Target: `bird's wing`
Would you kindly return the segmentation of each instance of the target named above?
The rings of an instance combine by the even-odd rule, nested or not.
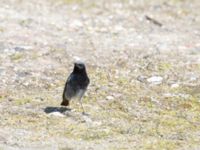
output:
[[[75,96],[76,92],[75,88],[76,90],[76,80],[74,75],[72,74],[71,73],[67,80],[65,87],[65,97],[69,99],[70,99]]]

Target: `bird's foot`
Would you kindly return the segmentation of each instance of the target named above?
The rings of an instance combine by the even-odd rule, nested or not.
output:
[[[89,116],[89,114],[85,112],[82,112],[82,115],[87,116]]]

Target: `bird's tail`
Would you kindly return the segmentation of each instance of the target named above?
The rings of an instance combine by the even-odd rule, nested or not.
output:
[[[63,91],[63,98],[62,96],[63,100],[61,103],[61,106],[69,106],[69,100],[65,97],[65,93]]]
[[[65,85],[65,89],[64,89],[62,97],[63,101],[61,102],[61,106],[69,106],[69,100],[65,95],[66,87]]]
[[[69,100],[65,99],[64,98],[61,104],[61,106],[69,106]]]

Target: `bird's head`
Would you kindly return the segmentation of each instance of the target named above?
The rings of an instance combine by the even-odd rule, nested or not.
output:
[[[85,64],[82,62],[78,61],[74,63],[74,72],[83,72],[87,69],[85,69]]]

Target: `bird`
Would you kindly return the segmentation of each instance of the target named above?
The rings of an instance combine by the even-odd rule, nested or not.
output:
[[[77,99],[78,99],[81,105],[83,112],[83,114],[85,114],[85,110],[84,110],[82,102],[82,98],[87,90],[88,86],[90,82],[90,80],[87,74],[86,67],[84,63],[80,61],[78,61],[74,63],[74,67],[72,72],[67,79],[67,81],[66,81],[62,97],[63,99],[61,103],[61,106],[69,106],[71,100],[76,98]]]

